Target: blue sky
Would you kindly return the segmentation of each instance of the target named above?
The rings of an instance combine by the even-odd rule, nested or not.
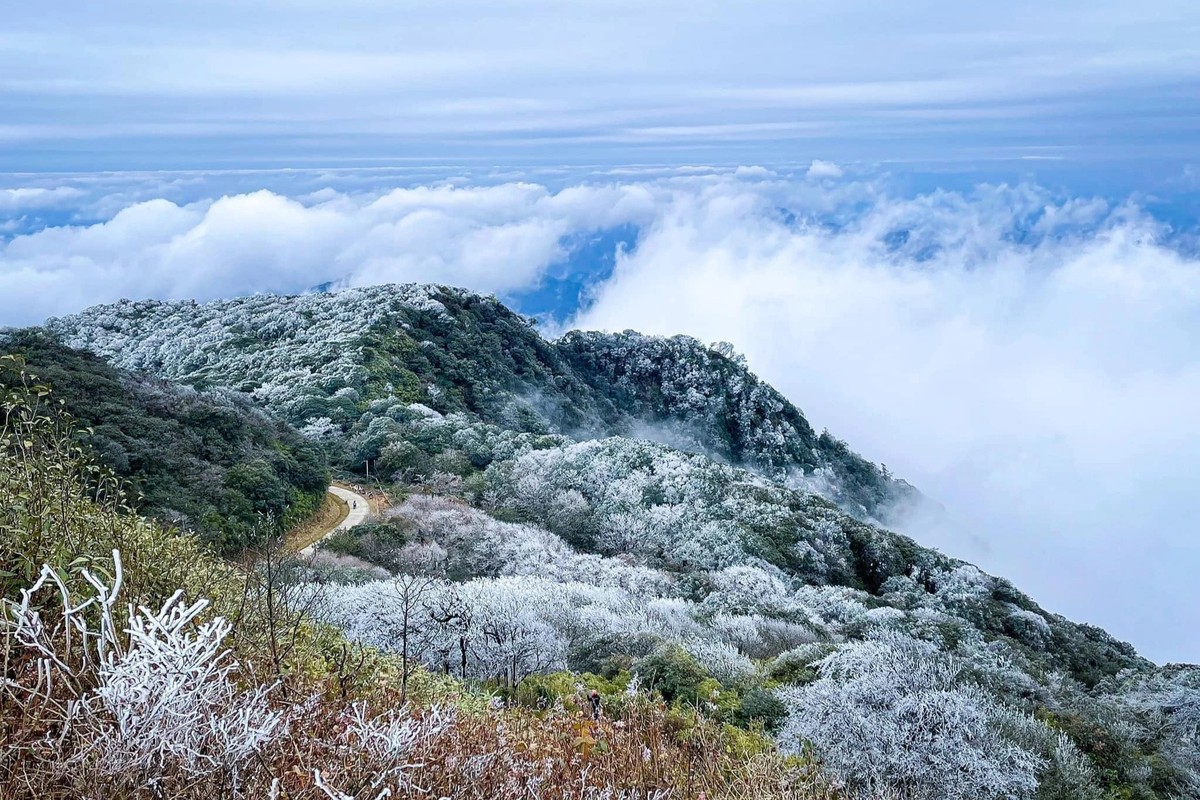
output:
[[[810,417],[946,506],[945,518],[911,520],[906,530],[919,539],[1012,579],[1051,609],[1105,626],[1156,660],[1200,660],[1200,635],[1179,610],[1200,606],[1200,503],[1190,479],[1200,471],[1200,138],[1200,12],[1194,2],[945,2],[802,4],[791,2],[345,2],[108,2],[51,14],[30,3],[7,8],[0,38],[0,324],[29,324],[121,297],[208,298],[398,281],[437,281],[498,294],[554,332],[571,326],[728,340]]]

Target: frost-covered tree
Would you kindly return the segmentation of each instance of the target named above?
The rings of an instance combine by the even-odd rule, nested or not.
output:
[[[514,688],[530,674],[563,666],[564,655],[562,641],[547,618],[553,611],[553,600],[542,587],[532,587],[511,578],[474,585],[477,626],[480,634],[476,645],[485,671],[502,679],[509,689]]]
[[[391,640],[400,657],[401,683],[401,701],[407,698],[409,681],[417,666],[432,644],[437,631],[433,614],[432,601],[438,589],[437,578],[421,572],[401,572],[391,579],[393,601],[388,616],[392,626]]]
[[[1133,713],[1133,720],[1122,720],[1127,725],[1136,724],[1145,740],[1155,743],[1159,759],[1166,764],[1171,773],[1170,779],[1178,791],[1190,797],[1200,796],[1200,668],[1192,665],[1169,665],[1148,673],[1129,672],[1119,676],[1118,691],[1113,698],[1119,708]]]
[[[783,689],[780,694],[790,711],[780,738],[785,747],[798,751],[809,742],[825,767],[859,796],[870,797],[893,793],[916,800],[974,800],[1031,797],[1037,787],[1037,775],[1043,764],[1039,756],[1015,742],[1005,731],[1021,724],[1015,712],[997,703],[979,687],[962,679],[962,666],[938,651],[934,645],[889,632],[877,638],[848,645],[817,663],[821,678],[804,687]]]

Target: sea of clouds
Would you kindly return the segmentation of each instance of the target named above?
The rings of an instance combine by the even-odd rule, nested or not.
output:
[[[596,276],[573,312],[547,325],[548,334],[572,326],[692,336],[735,343],[755,371],[796,401],[817,428],[827,427],[857,450],[914,483],[946,511],[907,522],[906,531],[921,541],[1010,578],[1050,609],[1102,625],[1156,660],[1200,660],[1200,634],[1189,621],[1200,601],[1200,495],[1192,484],[1200,468],[1200,265],[1169,228],[1132,201],[1069,196],[1033,185],[981,185],[965,192],[900,193],[881,180],[845,173],[836,163],[816,162],[785,177],[763,168],[611,171],[576,180],[530,177],[418,182],[391,189],[385,179],[324,181],[319,174],[266,190],[244,175],[220,186],[203,177],[13,180],[0,189],[0,325],[22,325],[121,297],[214,298],[257,292],[297,292],[331,280],[347,286],[429,280],[512,297],[535,288],[590,234],[632,225],[637,241],[615,253],[615,267]]]

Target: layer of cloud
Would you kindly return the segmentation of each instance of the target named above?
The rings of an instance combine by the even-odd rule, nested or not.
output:
[[[97,157],[154,165],[297,163],[311,158],[343,164],[362,157],[465,155],[562,152],[586,143],[583,156],[674,148],[676,154],[709,144],[828,143],[862,158],[894,158],[913,149],[939,157],[982,149],[1058,144],[1079,151],[1135,148],[1147,140],[1189,154],[1200,63],[1194,45],[1198,16],[1194,2],[1151,0],[1134,5],[1114,0],[962,5],[945,0],[890,6],[856,1],[828,7],[767,0],[749,10],[735,4],[665,0],[650,5],[620,0],[494,3],[454,0],[433,4],[355,2],[336,14],[323,4],[207,3],[201,15],[188,5],[163,4],[149,16],[141,3],[116,0],[63,17],[19,4],[8,11],[0,38],[0,140],[8,144],[0,159],[10,169],[59,168],[72,161],[95,169]]]
[[[44,228],[0,244],[0,323],[30,324],[56,314],[123,297],[195,298],[199,299],[258,292],[295,293],[329,281],[352,285],[415,281],[466,285],[481,291],[502,293],[535,286],[545,268],[565,257],[560,241],[569,234],[652,218],[655,209],[650,193],[635,184],[569,188],[554,194],[538,185],[517,183],[475,188],[421,187],[359,196],[324,190],[299,199],[264,190],[181,204],[162,199],[135,202],[96,224]]]
[[[697,168],[625,172],[555,189],[527,182],[476,187],[460,181],[392,190],[244,191],[196,200],[167,179],[154,184],[170,201],[128,185],[113,197],[90,197],[88,214],[103,220],[16,234],[0,245],[0,324],[28,323],[117,297],[220,297],[259,291],[295,292],[332,279],[355,285],[412,280],[450,283],[502,294],[528,290],[587,233],[629,224],[641,230],[635,247],[618,253],[612,278],[593,287],[594,301],[575,321],[579,326],[728,340],[748,356],[751,366],[797,402],[818,428],[826,426],[862,453],[912,481],[947,508],[943,517],[908,524],[916,538],[1007,576],[1053,610],[1103,625],[1159,660],[1200,660],[1200,636],[1182,620],[1200,600],[1192,572],[1200,565],[1200,503],[1189,480],[1200,471],[1200,352],[1200,264],[1167,245],[1168,230],[1136,206],[1087,197],[1058,197],[1034,186],[982,186],[967,194],[944,191],[900,198],[875,181],[785,179],[762,167],[725,171]]]
[[[715,196],[680,197],[626,256],[578,325],[666,334],[680,332],[736,343],[756,370],[800,404],[817,426],[826,426],[868,456],[907,477],[947,508],[944,517],[912,520],[907,529],[918,539],[1010,577],[1053,610],[1104,625],[1155,658],[1200,661],[1200,635],[1183,619],[1200,601],[1193,574],[1200,563],[1200,500],[1190,484],[1200,465],[1200,423],[1193,410],[1200,398],[1200,265],[1161,245],[1159,225],[1134,209],[1092,200],[1052,201],[1035,189],[982,189],[969,197],[941,192],[911,200],[875,199],[867,211],[842,225],[791,224],[774,212],[779,200],[737,188]]]

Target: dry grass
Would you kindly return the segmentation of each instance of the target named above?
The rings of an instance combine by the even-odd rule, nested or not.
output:
[[[45,736],[54,736],[57,728],[47,720],[25,715],[23,729],[20,746],[9,737],[0,766],[0,797],[45,800],[166,797],[201,800],[236,797],[356,800],[438,798],[449,800],[766,800],[834,800],[843,797],[802,766],[787,762],[771,751],[741,752],[719,725],[703,718],[682,716],[646,698],[627,704],[616,717],[593,721],[587,712],[557,706],[549,710],[501,709],[453,714],[447,726],[400,754],[367,747],[351,735],[353,706],[325,695],[289,705],[289,732],[238,769],[197,777],[180,768],[153,774],[111,775],[71,736],[50,746]],[[418,726],[433,712],[426,710],[411,717]]]

